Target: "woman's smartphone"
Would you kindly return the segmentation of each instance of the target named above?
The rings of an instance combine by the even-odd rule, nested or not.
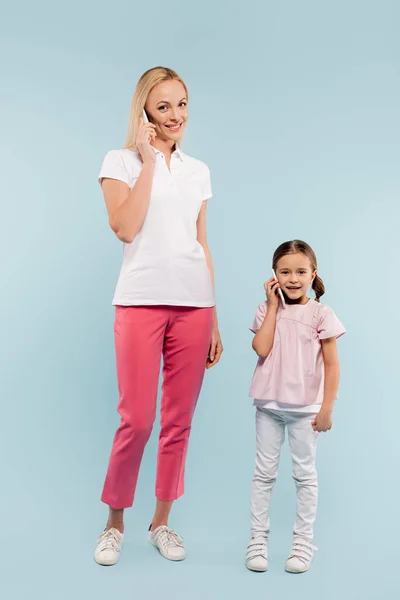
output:
[[[282,304],[283,307],[286,307],[286,303],[284,298],[282,290],[279,287],[277,291],[280,297]],[[275,273],[274,269],[272,269],[273,279],[274,277],[275,281],[279,281],[278,280]]]
[[[144,108],[143,111],[143,119],[144,123],[149,123],[149,120],[146,112]]]

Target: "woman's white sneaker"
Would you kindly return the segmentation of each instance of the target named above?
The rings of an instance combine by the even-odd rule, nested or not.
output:
[[[148,539],[151,544],[156,547],[164,558],[173,561],[183,561],[186,557],[186,552],[183,543],[184,540],[175,532],[166,526],[160,526],[153,531],[149,531],[149,535]]]
[[[104,531],[97,541],[98,544],[95,551],[94,558],[99,565],[106,566],[111,566],[117,563],[120,557],[120,552],[124,535],[115,528],[111,528],[111,529]]]
[[[295,538],[293,542],[292,548],[285,566],[286,571],[292,573],[304,573],[310,568],[316,547],[306,540]]]
[[[257,537],[251,539],[249,543],[247,548],[246,559],[246,567],[250,570],[259,572],[263,572],[268,570],[268,560],[267,539],[264,537]]]

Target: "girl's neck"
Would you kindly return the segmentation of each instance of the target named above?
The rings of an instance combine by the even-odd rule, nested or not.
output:
[[[285,298],[286,304],[289,305],[306,305],[310,300],[311,299],[306,296],[303,296],[303,297],[297,300],[291,300],[286,297]]]

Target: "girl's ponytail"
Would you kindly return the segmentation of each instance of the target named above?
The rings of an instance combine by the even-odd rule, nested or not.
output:
[[[323,282],[321,278],[317,275],[316,276],[313,281],[312,285],[312,289],[314,290],[316,297],[316,301],[319,302],[321,297],[325,294],[325,287]]]

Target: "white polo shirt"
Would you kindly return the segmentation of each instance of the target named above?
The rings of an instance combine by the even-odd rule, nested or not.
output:
[[[123,262],[112,305],[163,305],[205,307],[215,306],[214,291],[210,272],[207,266],[203,248],[197,240],[197,219],[203,202],[212,196],[209,168],[204,163],[183,153],[180,149],[176,149],[172,155],[169,171],[163,154],[157,149],[152,188],[148,211],[142,227],[131,244],[123,244]],[[142,169],[142,161],[138,152],[127,149],[109,151],[103,162],[99,177],[100,184],[103,178],[110,178],[125,182],[132,189]]]

